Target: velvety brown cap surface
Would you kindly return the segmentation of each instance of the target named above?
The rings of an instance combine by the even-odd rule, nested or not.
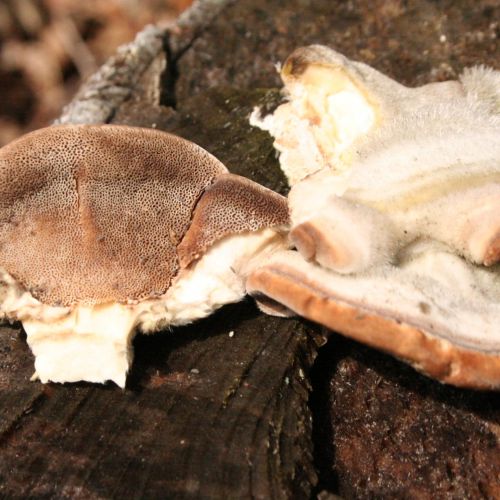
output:
[[[228,171],[219,161],[195,144],[170,134],[154,130],[110,125],[102,126],[53,126],[27,135],[0,150],[0,266],[16,278],[40,301],[51,304],[92,303],[133,300],[164,293],[179,268],[176,247],[189,226],[193,209],[201,193],[219,175]]]
[[[199,258],[205,250],[217,241],[230,234],[235,234],[258,230],[267,227],[277,227],[289,224],[288,204],[286,198],[246,178],[231,174],[227,174],[219,177],[205,192],[196,207],[191,225],[178,249],[181,267],[186,267],[193,261]]]

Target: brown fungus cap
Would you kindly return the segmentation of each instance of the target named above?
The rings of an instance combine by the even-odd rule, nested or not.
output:
[[[190,224],[192,212],[203,190],[227,170],[218,160],[196,145],[173,135],[154,130],[110,125],[101,126],[72,125],[47,128],[27,135],[0,150],[0,266],[20,282],[40,301],[54,305],[67,305],[78,302],[91,304],[113,301],[122,302],[141,299],[165,293],[179,268],[176,248]]]
[[[207,188],[196,207],[191,225],[178,249],[181,267],[185,268],[198,258],[212,245],[217,241],[228,235],[254,231],[268,227],[277,227],[289,225],[288,205],[286,198],[248,179],[232,174],[227,174],[219,176],[214,183]]]

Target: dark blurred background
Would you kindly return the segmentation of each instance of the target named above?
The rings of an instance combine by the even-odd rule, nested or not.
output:
[[[83,80],[95,71],[120,45],[133,39],[136,33],[149,23],[168,25],[173,22],[180,13],[191,4],[193,0],[0,0],[0,147],[23,133],[46,125],[59,115],[62,108],[71,98]]]

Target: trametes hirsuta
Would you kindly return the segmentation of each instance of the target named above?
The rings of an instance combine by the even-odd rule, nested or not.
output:
[[[270,131],[281,154],[280,163],[292,186],[288,199],[291,213],[290,241],[296,249],[276,254],[271,262],[251,276],[246,288],[252,293],[265,296],[298,313],[351,337],[396,355],[430,376],[452,384],[476,387],[500,387],[500,146],[500,72],[483,67],[466,69],[458,81],[433,83],[416,88],[405,87],[363,63],[353,62],[329,48],[317,45],[297,49],[284,64],[281,72],[288,98],[273,114],[261,118],[257,109],[250,121]]]

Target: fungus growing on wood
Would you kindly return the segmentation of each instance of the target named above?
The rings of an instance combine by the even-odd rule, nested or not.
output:
[[[352,62],[328,48],[316,46],[296,50],[284,65],[283,77],[291,99],[268,118],[251,120],[274,132],[281,163],[293,186],[288,200],[256,184],[229,173],[221,163],[196,145],[163,132],[119,126],[69,126],[49,128],[26,136],[0,150],[0,315],[22,321],[35,357],[36,372],[42,381],[113,380],[123,387],[131,358],[131,339],[137,327],[147,332],[204,317],[223,304],[240,300],[246,291],[255,296],[265,312],[281,315],[300,314],[356,339],[396,355],[432,377],[456,385],[480,388],[500,388],[500,73],[483,68],[468,70],[458,82],[433,83],[416,89],[408,89],[363,64]]]
[[[288,309],[347,335],[396,355],[431,376],[456,385],[487,388],[500,386],[500,72],[481,67],[466,70],[458,81],[434,83],[417,88],[407,88],[366,65],[351,61],[327,47],[313,46],[297,49],[283,65],[282,75],[289,100],[268,117],[252,116],[252,122],[272,132],[282,167],[292,185],[289,200],[291,215],[290,239],[296,250],[277,253],[263,268],[255,270],[247,284],[248,291],[263,302],[267,312],[278,302],[278,314]]]
[[[131,342],[136,327],[149,332],[170,325],[184,324],[207,315],[223,304],[240,300],[245,293],[244,278],[256,256],[286,245],[281,232],[288,219],[286,200],[279,195],[232,174],[214,157],[193,143],[164,132],[121,126],[57,126],[30,133],[0,150],[0,315],[22,322],[35,358],[36,375],[43,381],[114,381],[123,388],[132,357]],[[249,188],[251,196],[234,196]]]

